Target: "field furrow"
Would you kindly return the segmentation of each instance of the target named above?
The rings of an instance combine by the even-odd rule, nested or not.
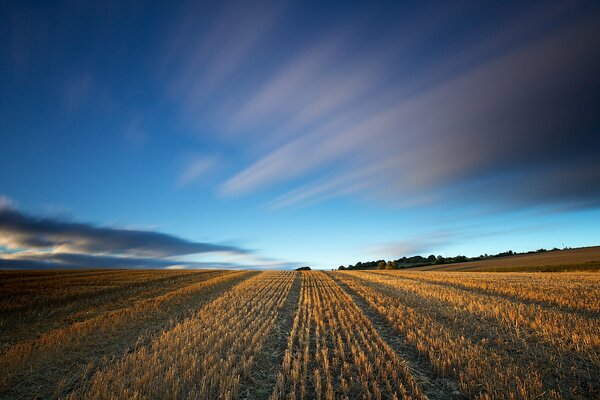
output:
[[[404,337],[398,334],[394,327],[365,300],[360,296],[345,283],[339,279],[338,274],[334,273],[327,273],[343,290],[349,294],[353,301],[369,319],[386,343],[392,347],[396,353],[406,361],[415,377],[418,381],[424,394],[431,400],[441,399],[463,398],[458,391],[458,381],[439,375],[434,371],[427,359],[420,355],[416,348],[408,343]]]
[[[277,317],[277,320],[272,330],[266,338],[262,349],[256,352],[255,362],[250,374],[242,378],[241,387],[245,388],[240,396],[245,399],[264,400],[268,399],[276,382],[278,370],[278,366],[282,364],[286,348],[288,338],[293,325],[294,319],[299,302],[300,289],[302,281],[302,275],[299,273],[295,273],[295,278],[287,298]]]
[[[91,379],[90,385],[80,392],[72,395],[72,398],[220,398],[227,399],[237,397],[242,379],[250,374],[256,355],[261,349],[267,336],[273,328],[278,314],[283,306],[294,281],[294,274],[290,272],[264,272],[233,288],[199,310],[192,316],[153,340],[151,344],[125,356],[108,368],[96,372]]]
[[[432,302],[431,308],[436,308],[437,301],[441,303],[439,309],[446,307],[454,307],[475,318],[486,321],[490,324],[498,325],[498,329],[504,330],[507,334],[529,342],[539,342],[556,348],[562,353],[572,352],[574,357],[582,357],[586,362],[590,362],[600,365],[600,320],[596,318],[566,311],[513,300],[491,294],[474,292],[438,283],[431,283],[399,276],[392,280],[382,281],[378,274],[373,274],[377,277],[367,278],[380,283],[384,282],[398,289],[421,297],[423,302]]]
[[[303,281],[300,293],[300,302],[289,339],[281,370],[272,394],[272,399],[331,399],[338,398],[393,399],[397,398],[416,399],[425,397],[417,381],[413,376],[408,366],[381,337],[364,313],[354,304],[351,297],[327,275],[321,272],[303,273]]]
[[[482,399],[600,399],[600,275],[592,273],[495,273],[398,271],[230,271],[85,270],[79,271],[0,272],[0,309],[0,340],[10,343],[0,354],[0,399],[242,399],[247,400],[418,399],[443,400]]]
[[[598,377],[593,375],[597,370],[594,344],[598,336],[592,336],[589,343],[580,343],[586,349],[574,355],[568,347],[555,347],[529,340],[522,335],[535,335],[526,329],[519,330],[518,324],[526,325],[521,317],[525,311],[521,307],[513,317],[518,327],[510,327],[502,322],[493,312],[504,312],[506,307],[510,312],[510,304],[501,304],[501,309],[489,298],[472,295],[469,303],[461,296],[465,293],[446,293],[439,287],[407,280],[391,279],[370,273],[342,274],[338,276],[383,315],[412,345],[429,358],[432,365],[439,374],[458,378],[462,392],[472,397],[493,398],[502,397],[529,398],[538,396],[553,398],[587,398],[597,396]],[[574,327],[594,335],[589,325],[582,323]]]
[[[456,273],[448,272],[420,274],[385,271],[371,271],[378,274],[423,282],[435,283],[480,294],[502,297],[517,302],[531,304],[596,318],[600,318],[600,299],[596,296],[590,296],[590,292],[600,291],[600,275],[595,273],[585,273],[567,274],[568,279],[557,280],[554,276],[542,273],[522,273],[511,275],[500,273],[474,273],[462,272]]]

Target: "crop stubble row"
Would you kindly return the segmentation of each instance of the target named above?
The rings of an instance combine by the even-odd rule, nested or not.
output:
[[[482,294],[429,282],[431,272],[406,276],[401,273],[354,272],[335,274],[346,284],[386,318],[391,325],[428,360],[438,374],[457,379],[462,393],[474,398],[597,398],[600,394],[598,353],[600,336],[599,320],[533,304],[526,304],[500,296]]]
[[[43,398],[57,397],[82,385],[91,371],[102,365],[109,364],[111,360],[141,345],[150,338],[194,313],[197,309],[233,286],[256,273],[242,271],[227,273],[215,276],[208,274],[204,277],[200,274],[196,280],[183,286],[151,298],[143,298],[125,305],[119,309],[107,312],[86,320],[43,333],[36,339],[18,342],[0,355],[0,369],[9,372],[0,376],[0,397],[13,399],[38,397]]]
[[[600,324],[598,320],[599,275],[580,273],[558,275],[407,272],[291,272],[265,272],[236,272],[194,280],[181,279],[182,286],[156,297],[139,299],[132,307],[109,312],[41,335],[35,340],[15,344],[0,356],[0,367],[11,372],[0,380],[0,398],[58,397],[81,398],[234,398],[343,399],[448,398],[450,391],[453,396],[475,398],[600,398]],[[447,382],[453,389],[435,393],[432,380]],[[82,358],[75,368],[59,368],[72,357]],[[113,281],[132,279],[115,274],[101,278]],[[271,352],[272,373],[262,364]],[[36,280],[54,280],[53,275],[34,275]],[[394,346],[390,334],[401,340],[404,347]],[[47,385],[36,388],[40,373]],[[287,329],[287,343],[276,343],[285,336],[281,328]],[[46,371],[58,368],[60,379]],[[71,279],[86,279],[84,272]],[[415,370],[425,365],[426,372]]]

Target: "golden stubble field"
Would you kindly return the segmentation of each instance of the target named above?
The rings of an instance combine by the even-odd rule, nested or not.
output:
[[[6,399],[56,398],[79,399],[359,399],[464,399],[600,398],[600,272],[546,273],[496,273],[389,271],[301,272],[275,271],[85,271],[5,271],[0,273],[0,397]]]

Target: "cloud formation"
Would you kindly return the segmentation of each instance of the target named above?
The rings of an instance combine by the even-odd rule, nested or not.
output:
[[[184,166],[177,182],[177,186],[180,187],[186,186],[196,182],[213,170],[217,164],[217,160],[215,157],[207,156],[198,156],[188,160]]]
[[[218,252],[240,254],[246,254],[250,251],[233,246],[189,241],[169,234],[151,231],[94,226],[90,224],[62,221],[57,219],[36,217],[24,214],[15,209],[3,208],[0,212],[0,244],[13,249],[17,248],[34,249],[59,249],[64,252],[110,254],[115,254],[152,257],[168,257],[202,253],[211,253]]]
[[[238,196],[273,188],[278,195],[270,203],[275,208],[314,203],[337,196],[356,195],[375,197],[403,206],[481,202],[504,206],[521,206],[531,204],[588,204],[600,198],[600,166],[600,118],[595,109],[600,100],[600,16],[592,6],[546,5],[519,7],[488,23],[476,24],[454,42],[440,41],[446,47],[429,53],[432,37],[443,37],[447,28],[461,23],[460,13],[445,12],[419,13],[407,25],[375,27],[368,18],[317,30],[320,34],[300,42],[291,40],[286,48],[270,36],[252,36],[254,52],[222,47],[218,58],[204,57],[200,48],[180,45],[172,52],[174,65],[185,71],[222,71],[219,79],[208,79],[217,94],[208,105],[197,102],[206,95],[206,72],[179,75],[177,89],[170,93],[178,99],[192,127],[206,127],[215,140],[243,148],[248,161],[221,184],[218,192],[228,196]],[[241,28],[223,32],[218,41],[235,44],[249,26],[262,26],[260,17],[249,15]],[[252,68],[264,53],[279,55],[264,69]],[[288,21],[285,13],[272,13],[267,27],[273,28]],[[230,13],[220,22],[236,20]],[[216,36],[207,35],[205,41],[216,40]]]
[[[0,253],[0,268],[6,267],[51,268],[55,267],[70,268],[162,268],[183,265],[190,267],[222,267],[233,268],[241,265],[233,263],[213,263],[193,261],[182,261],[178,259],[184,256],[214,253],[242,258],[254,257],[251,251],[238,247],[227,245],[189,241],[175,236],[155,231],[104,227],[52,218],[38,217],[25,214],[16,209],[13,202],[3,197],[0,203],[0,245],[6,248],[8,252]]]

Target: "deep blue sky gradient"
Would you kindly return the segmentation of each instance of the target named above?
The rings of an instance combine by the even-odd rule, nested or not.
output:
[[[172,4],[157,2],[22,2],[0,4],[0,195],[10,207],[31,216],[48,216],[58,221],[80,221],[91,225],[159,231],[195,242],[224,244],[252,250],[253,254],[199,254],[182,258],[190,262],[222,262],[250,266],[307,264],[322,267],[417,254],[477,255],[509,250],[598,245],[600,237],[600,60],[600,8],[596,2],[285,2],[196,2]],[[4,251],[60,251],[56,249],[26,249],[5,238]]]

